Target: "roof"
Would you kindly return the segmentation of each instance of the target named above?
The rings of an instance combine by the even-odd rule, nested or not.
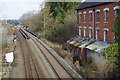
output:
[[[108,48],[110,44],[105,42],[99,41],[93,40],[95,39],[85,38],[80,36],[76,36],[67,41],[67,43],[72,44],[70,45],[78,46],[76,47],[81,48],[85,46],[86,45],[88,46],[86,48],[90,50],[94,51],[98,53],[104,52],[104,48]]]
[[[104,48],[108,48],[110,44],[105,42],[100,41],[96,41],[90,45],[85,48],[87,48],[91,50],[97,49],[94,51],[98,53],[104,52]]]
[[[85,2],[81,4],[75,9],[78,10],[83,10],[81,9],[92,7],[96,6],[107,3],[109,2]]]

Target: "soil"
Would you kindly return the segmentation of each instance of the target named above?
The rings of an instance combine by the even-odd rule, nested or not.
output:
[[[8,42],[6,47],[2,47],[2,63],[1,61],[2,65],[0,65],[3,71],[1,72],[3,72],[2,77],[10,77],[8,75],[10,74],[4,74],[6,71],[8,67],[9,63],[7,62],[6,62],[5,58],[7,53],[12,52],[14,52],[15,46],[15,44],[11,44],[9,43],[8,45]],[[10,66],[10,68],[11,68],[11,67]]]
[[[19,41],[17,41],[17,42],[14,53],[14,60],[12,66],[12,68],[10,72],[10,78],[25,78],[25,74],[24,61],[23,57],[22,52]]]
[[[71,54],[66,51],[62,49],[62,45],[58,44],[59,43],[54,43],[49,41],[44,38],[42,38],[40,39],[48,45],[54,50],[63,58],[65,58],[66,54]]]

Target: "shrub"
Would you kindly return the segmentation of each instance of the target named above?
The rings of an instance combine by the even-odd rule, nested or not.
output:
[[[60,22],[56,19],[57,20],[52,19],[49,21],[47,22],[49,22],[54,25],[51,26],[49,25],[46,25],[47,29],[46,30],[46,34],[45,34],[47,39],[51,41],[56,42],[64,43],[69,39],[74,36],[77,35],[77,23],[76,14],[75,16],[76,12],[72,11],[73,12],[67,12],[69,13],[65,16],[64,23],[58,23]]]
[[[114,43],[116,44],[111,44],[109,47],[104,50],[105,51],[100,54],[106,57],[104,58],[108,58],[106,59],[111,60],[117,63],[118,64],[119,55],[118,48],[118,43]]]

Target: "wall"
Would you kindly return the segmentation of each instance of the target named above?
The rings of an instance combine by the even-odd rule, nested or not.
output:
[[[90,26],[93,27],[93,23],[89,23],[89,11],[92,10],[93,12],[93,8],[95,8],[95,12],[97,9],[100,9],[99,17],[100,15],[99,19],[99,23],[96,23],[96,12],[95,13],[95,28],[98,27],[100,28],[99,33],[99,39],[100,41],[104,41],[104,30],[102,29],[107,28],[109,29],[108,34],[108,43],[113,43],[114,41],[114,32],[112,31],[114,28],[115,13],[113,9],[115,6],[119,4],[120,6],[120,1],[119,3],[115,2],[113,3],[109,3],[101,5],[95,7],[86,8],[82,10],[78,10],[78,22],[79,22],[79,12],[81,12],[82,13],[81,18],[82,18],[81,22],[82,23],[77,23],[79,24],[77,25],[82,27],[82,36],[84,36],[84,26],[86,26],[87,27],[86,32],[86,37],[89,37],[89,28]],[[109,8],[108,15],[108,23],[104,23],[104,13],[103,9],[105,8]],[[87,12],[86,17],[86,23],[84,23],[84,17],[83,12],[86,11]],[[96,39],[96,31],[94,28],[94,37],[95,35],[94,39]]]

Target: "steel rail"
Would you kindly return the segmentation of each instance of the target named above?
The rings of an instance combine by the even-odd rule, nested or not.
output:
[[[35,70],[37,74],[39,80],[40,80],[40,76],[38,71],[34,60],[32,54],[26,41],[23,37],[22,37],[25,44],[27,48],[31,58],[34,65]],[[23,32],[23,31],[22,30],[22,32]],[[21,32],[21,34],[22,34],[22,33]]]
[[[59,74],[57,72],[50,62],[48,58],[43,54],[52,67],[55,72],[59,78],[60,78]],[[42,53],[44,53],[41,48],[40,49],[39,47],[33,39],[31,38],[34,42],[36,44]]]
[[[32,37],[30,36],[30,37],[38,47],[41,50],[42,53],[44,53],[43,50],[38,45],[35,41],[34,39],[36,39],[38,43],[39,42],[53,56],[53,58],[55,58],[56,61],[63,67],[63,69],[71,76],[72,79],[74,79],[74,77],[68,71],[56,58],[35,36],[32,35]],[[59,74],[56,71],[46,56],[45,56],[45,54],[43,54],[46,58],[58,76],[60,78]],[[34,37],[32,38],[32,37]],[[33,38],[35,38],[33,39]]]
[[[40,80],[40,76],[38,72],[37,68],[35,64],[35,62],[32,55],[28,46],[27,42],[24,40],[27,47],[32,60],[36,71],[37,73],[37,75],[39,79]]]
[[[21,47],[24,60],[25,71],[26,79],[27,80],[28,80],[27,71],[26,62],[24,53],[22,44],[20,44]],[[21,39],[22,40],[19,34],[16,30],[15,28],[15,32],[18,34],[20,43],[21,43]]]
[[[71,77],[73,80],[74,78],[68,71],[58,60],[59,59],[56,59],[56,57],[45,47],[39,40],[35,38],[42,46],[44,46],[44,47],[55,59],[56,60],[64,69]],[[41,49],[41,51],[42,51],[42,50]]]
[[[32,71],[30,61],[29,55],[27,53],[27,57],[28,63],[30,67],[29,66],[29,70],[30,72],[31,71],[30,73],[29,71],[29,78],[30,77],[34,78],[33,77],[32,75]],[[33,79],[32,79],[32,80],[33,80]]]

